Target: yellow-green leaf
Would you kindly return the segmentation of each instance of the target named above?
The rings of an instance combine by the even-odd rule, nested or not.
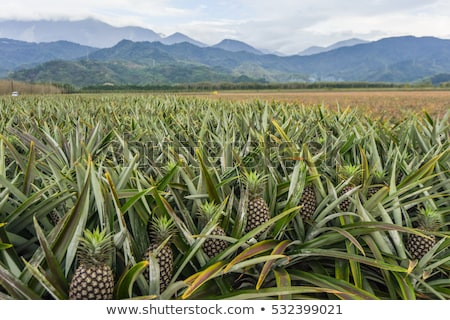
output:
[[[274,260],[268,260],[264,265],[259,277],[256,287],[257,291],[260,288],[268,274],[270,269],[274,262]],[[282,241],[282,242],[275,246],[276,247],[272,250],[271,255],[278,255],[283,254],[284,250],[286,249],[290,242],[287,240]]]
[[[184,293],[181,298],[186,300],[190,296],[202,285],[209,280],[213,278],[219,274],[223,269],[226,262],[220,261],[205,269],[205,270],[201,271],[193,276],[189,277],[185,282],[192,282]]]
[[[264,240],[262,241],[257,243],[247,248],[233,259],[226,267],[223,272],[227,272],[230,269],[236,264],[240,262],[249,258],[267,251],[275,247],[278,243],[278,241],[274,240]]]

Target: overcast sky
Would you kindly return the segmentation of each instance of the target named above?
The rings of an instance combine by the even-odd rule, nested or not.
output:
[[[385,37],[405,35],[432,36],[443,38],[450,38],[450,0],[375,0],[371,1],[353,0],[245,0],[212,1],[155,0],[65,0],[61,1],[43,0],[1,0],[0,19],[36,20],[41,19],[66,19],[77,20],[85,18],[95,18],[116,26],[141,26],[166,35],[179,31],[206,44],[214,44],[226,38],[244,41],[258,48],[293,54],[313,45],[326,46],[338,41],[355,37],[367,40],[375,40]]]

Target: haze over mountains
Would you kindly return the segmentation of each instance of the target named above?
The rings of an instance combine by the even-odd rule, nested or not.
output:
[[[0,77],[11,77],[23,81],[68,83],[77,86],[107,84],[133,84],[137,85],[197,82],[256,82],[329,81],[407,82],[417,81],[440,74],[450,74],[450,40],[428,37],[393,37],[370,42],[359,39],[351,39],[339,42],[329,47],[313,47],[291,56],[283,56],[267,52],[262,48],[255,48],[241,41],[226,39],[210,47],[179,32],[166,37],[151,30],[135,27],[116,28],[99,21],[89,19],[78,21],[0,21]]]
[[[78,20],[80,21],[56,20],[18,21],[11,20],[5,21],[0,21],[0,38],[7,38],[29,42],[52,42],[60,40],[65,40],[87,46],[98,48],[104,48],[113,46],[123,39],[135,41],[159,41],[163,43],[170,44],[187,41],[200,46],[205,46],[205,44],[189,38],[188,36],[178,33],[166,37],[152,30],[139,27],[115,27],[100,21],[92,19]]]

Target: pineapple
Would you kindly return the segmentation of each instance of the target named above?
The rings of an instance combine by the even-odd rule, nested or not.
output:
[[[403,171],[399,171],[396,178],[396,185],[399,185],[403,179],[404,178],[404,174]]]
[[[61,218],[57,210],[55,209],[51,211],[49,215],[50,219],[50,220],[54,226],[55,226],[60,222]]]
[[[208,238],[203,244],[203,250],[209,258],[214,258],[218,254],[225,250],[228,246],[228,242],[222,239]],[[201,220],[204,220],[204,225],[211,220],[217,212],[218,206],[211,202],[207,202],[201,206]],[[226,236],[226,233],[222,227],[216,226],[209,235],[218,236]]]
[[[246,185],[249,196],[247,207],[247,219],[245,228],[245,232],[249,232],[253,230],[270,219],[269,209],[268,205],[261,195],[264,184],[266,180],[266,177],[262,176],[258,173],[254,171],[250,172],[251,173],[246,173],[245,180]]]
[[[420,210],[418,214],[418,225],[417,229],[428,235],[429,238],[415,234],[410,234],[406,243],[406,247],[410,254],[413,259],[420,259],[435,245],[436,241],[435,236],[429,233],[435,231],[440,228],[441,222],[441,217],[440,213],[431,208],[426,208]]]
[[[175,233],[173,220],[165,216],[159,217],[161,218],[156,217],[151,221],[149,223],[148,230],[151,241],[151,243],[145,253],[145,257],[147,260],[151,253],[154,254],[159,265],[160,273],[160,291],[163,292],[167,287],[172,279],[173,271],[173,252],[170,241],[165,241],[166,239],[170,239]],[[148,282],[149,279],[149,273],[145,271],[144,275]]]
[[[69,292],[69,298],[73,300],[109,300],[113,299],[114,281],[113,271],[107,263],[113,250],[112,234],[106,235],[106,230],[100,232],[98,228],[92,232],[88,230],[84,230],[84,236],[80,241],[80,245],[78,249],[77,255],[80,265],[76,270],[70,283]]]
[[[344,187],[339,193],[339,197],[346,193],[352,190],[357,185],[361,183],[360,174],[360,165],[347,165],[342,167],[339,171],[339,176],[343,181],[350,179],[349,184]],[[340,210],[344,211],[344,212],[349,210],[351,203],[350,199],[346,197],[339,205]]]
[[[311,220],[317,206],[316,200],[316,196],[314,188],[314,187],[311,183],[307,185],[304,189],[300,200],[299,203],[302,207],[300,210],[300,214],[303,220]]]
[[[367,189],[367,198],[369,199],[378,192],[385,183],[384,182],[385,176],[385,172],[383,171],[375,171],[373,174],[373,182],[374,184]]]

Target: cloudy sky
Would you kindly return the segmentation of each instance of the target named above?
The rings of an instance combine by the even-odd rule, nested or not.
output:
[[[367,40],[376,40],[384,37],[405,35],[432,36],[450,39],[450,0],[375,0],[371,1],[349,0],[232,0],[225,1],[145,0],[66,0],[62,1],[42,0],[18,0],[10,1],[2,0],[0,19],[36,20],[41,19],[72,19],[95,18],[116,26],[141,26],[166,35],[179,31],[206,44],[214,44],[226,38],[242,40],[258,48],[293,54],[313,45],[326,46],[338,41],[355,37]]]

